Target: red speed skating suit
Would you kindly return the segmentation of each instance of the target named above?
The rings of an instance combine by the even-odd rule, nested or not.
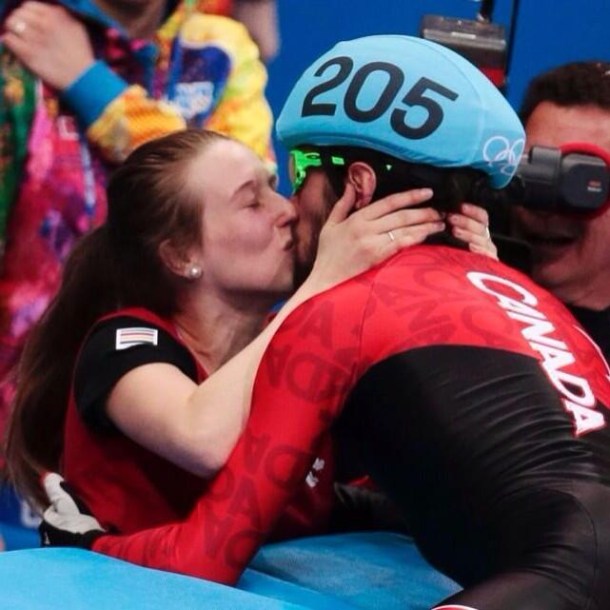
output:
[[[423,245],[403,251],[389,261],[306,302],[289,316],[270,344],[258,370],[248,427],[226,465],[185,521],[123,537],[103,536],[94,543],[95,550],[150,566],[233,583],[305,478],[325,432],[345,408],[335,432],[409,517],[417,543],[432,563],[459,581],[465,589],[445,603],[478,610],[607,610],[610,606],[610,446],[608,425],[610,394],[609,369],[593,343],[559,302],[519,273],[488,258],[444,246]]]

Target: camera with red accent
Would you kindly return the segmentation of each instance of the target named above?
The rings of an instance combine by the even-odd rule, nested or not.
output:
[[[595,216],[604,211],[610,203],[610,151],[589,143],[566,143],[559,148],[534,146],[520,160],[516,174],[506,188],[495,191],[481,183],[473,194],[472,200],[486,206],[499,204],[510,205],[521,205],[528,208],[558,213]]]

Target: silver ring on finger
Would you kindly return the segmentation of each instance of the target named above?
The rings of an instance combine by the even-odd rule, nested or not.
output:
[[[27,28],[27,23],[23,20],[17,20],[11,28],[13,32],[17,35],[22,36],[26,30]]]
[[[491,235],[489,227],[490,226],[486,226],[484,236],[487,238],[485,239],[491,240]]]
[[[387,232],[387,234],[390,240],[393,242],[395,241],[395,236],[393,232],[391,230]]]

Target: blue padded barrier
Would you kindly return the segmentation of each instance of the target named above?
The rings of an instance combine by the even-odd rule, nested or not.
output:
[[[455,584],[429,567],[416,550],[410,539],[396,534],[376,532],[321,536],[266,545],[258,554],[235,588],[185,576],[145,568],[84,550],[64,548],[19,550],[0,553],[0,605],[13,610],[137,610],[165,610],[176,607],[182,610],[214,610],[218,608],[236,608],[282,610],[335,610],[382,609],[423,610],[458,589]]]
[[[309,588],[251,569],[246,569],[237,585],[238,589],[281,601],[298,604],[307,608],[318,610],[355,610],[354,606],[341,599],[342,591],[335,591],[331,595]]]
[[[0,533],[9,552],[0,555],[0,601],[3,607],[31,610],[53,608],[64,610],[116,608],[113,596],[120,591],[125,603],[121,608],[166,608],[164,600],[179,601],[182,608],[208,608],[210,599],[220,599],[220,607],[232,607],[234,603],[250,608],[312,608],[318,610],[384,609],[423,610],[459,589],[456,584],[433,569],[424,561],[409,538],[388,532],[363,532],[312,537],[266,545],[259,552],[236,587],[242,591],[183,576],[148,569],[78,549],[38,549],[37,518],[28,507],[9,487],[0,485]]]
[[[82,549],[55,548],[51,549],[27,549],[0,553],[0,604],[2,608],[17,610],[165,610],[177,608],[181,610],[221,610],[245,608],[255,610],[303,610],[304,606],[282,601],[195,578],[144,568]]]
[[[263,588],[263,583],[255,578],[257,573],[275,577],[278,581],[287,581],[308,590],[313,590],[339,599],[355,608],[393,610],[425,610],[460,589],[457,584],[431,567],[422,557],[409,537],[389,532],[363,532],[304,538],[264,546],[253,560],[246,575],[248,579],[240,584],[241,588],[273,596],[273,589]]]

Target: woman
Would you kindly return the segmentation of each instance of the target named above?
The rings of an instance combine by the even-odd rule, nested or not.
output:
[[[444,227],[437,214],[429,209],[412,210],[406,224],[401,213],[386,215],[399,205],[423,203],[431,194],[426,190],[409,192],[401,198],[378,202],[375,215],[356,213],[346,219],[354,194],[348,191],[325,227],[312,274],[255,342],[272,305],[292,291],[295,249],[293,227],[298,217],[292,205],[274,190],[274,179],[257,156],[243,145],[212,132],[185,130],[140,146],[114,174],[108,186],[109,220],[79,243],[68,260],[61,290],[33,333],[21,362],[17,395],[7,448],[8,470],[21,493],[36,503],[45,504],[38,479],[44,470],[62,470],[106,528],[128,532],[184,516],[211,476],[224,464],[248,417],[251,383],[260,355],[277,325],[292,308],[310,296],[392,254],[410,239],[409,223],[424,237]],[[386,237],[389,230],[397,237],[393,242]]]

